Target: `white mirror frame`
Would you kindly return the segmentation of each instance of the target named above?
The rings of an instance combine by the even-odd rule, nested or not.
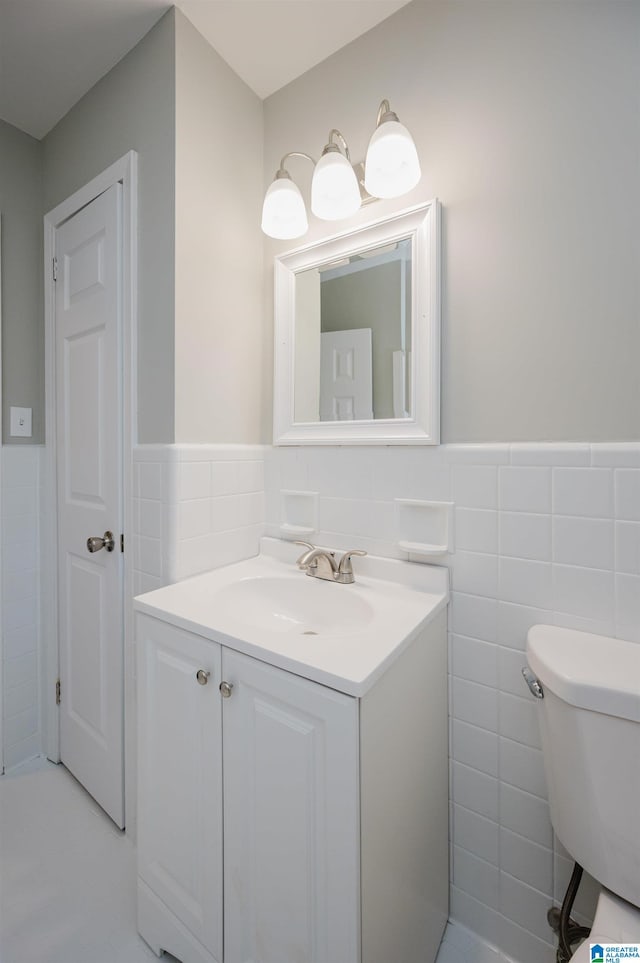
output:
[[[275,341],[274,350],[274,445],[439,445],[440,425],[440,204],[435,198],[431,201],[349,231],[275,257],[274,262]],[[407,237],[412,240],[412,281],[411,304],[412,334],[411,385],[411,418],[332,422],[296,423],[294,419],[295,281],[298,273]]]

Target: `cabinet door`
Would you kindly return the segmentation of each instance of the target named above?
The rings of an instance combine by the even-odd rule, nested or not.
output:
[[[223,707],[225,863],[225,963],[358,963],[359,953],[358,700],[224,648],[223,679],[234,686]]]
[[[220,646],[148,616],[137,615],[138,676],[138,775],[138,864],[140,877],[217,960],[222,960],[222,820],[221,749]],[[205,685],[200,685],[195,674],[201,669],[210,673]]]

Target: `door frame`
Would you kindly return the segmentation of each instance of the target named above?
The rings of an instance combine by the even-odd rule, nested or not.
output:
[[[133,449],[137,439],[137,421],[136,346],[138,275],[137,268],[137,152],[130,151],[44,216],[45,402],[45,442],[41,515],[41,655],[42,673],[41,710],[44,754],[53,762],[60,762],[59,712],[55,696],[59,670],[57,547],[58,543],[57,504],[56,373],[55,342],[55,285],[53,274],[56,229],[116,183],[122,184],[122,377],[123,393],[122,454],[123,476],[123,531],[125,538],[123,599],[124,603],[124,755],[125,823],[130,828],[134,823],[135,753],[135,659],[133,631]]]

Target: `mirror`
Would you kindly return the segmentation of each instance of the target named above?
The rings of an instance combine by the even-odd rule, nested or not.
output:
[[[300,272],[296,277],[295,310],[294,418],[296,423],[325,421],[368,420],[410,417],[411,293],[411,239],[407,238]]]
[[[275,258],[275,343],[274,444],[438,444],[439,436],[440,317],[439,312],[439,204],[432,202]]]

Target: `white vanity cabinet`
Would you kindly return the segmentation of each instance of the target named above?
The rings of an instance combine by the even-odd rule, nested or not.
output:
[[[175,612],[162,612],[159,601],[172,597],[168,588],[137,601],[136,628],[138,656],[138,918],[140,934],[158,954],[165,949],[184,963],[433,963],[448,915],[448,808],[446,608],[442,604],[363,691],[343,691],[293,671],[243,651],[202,622],[202,637]]]
[[[359,950],[358,700],[141,614],[137,623],[139,714],[139,792],[138,843],[140,932],[157,953],[164,948],[186,963],[215,960],[220,963],[356,962]]]
[[[224,895],[225,963],[321,961],[357,960],[359,931],[358,700],[233,651],[223,648],[223,675],[233,686],[230,697],[223,700],[224,816]]]
[[[138,732],[138,905],[140,933],[157,953],[165,948],[185,960],[223,961],[222,733],[220,696],[221,646],[148,616],[137,616]],[[205,686],[197,683],[197,672],[209,673]],[[174,946],[176,928],[179,952]]]

